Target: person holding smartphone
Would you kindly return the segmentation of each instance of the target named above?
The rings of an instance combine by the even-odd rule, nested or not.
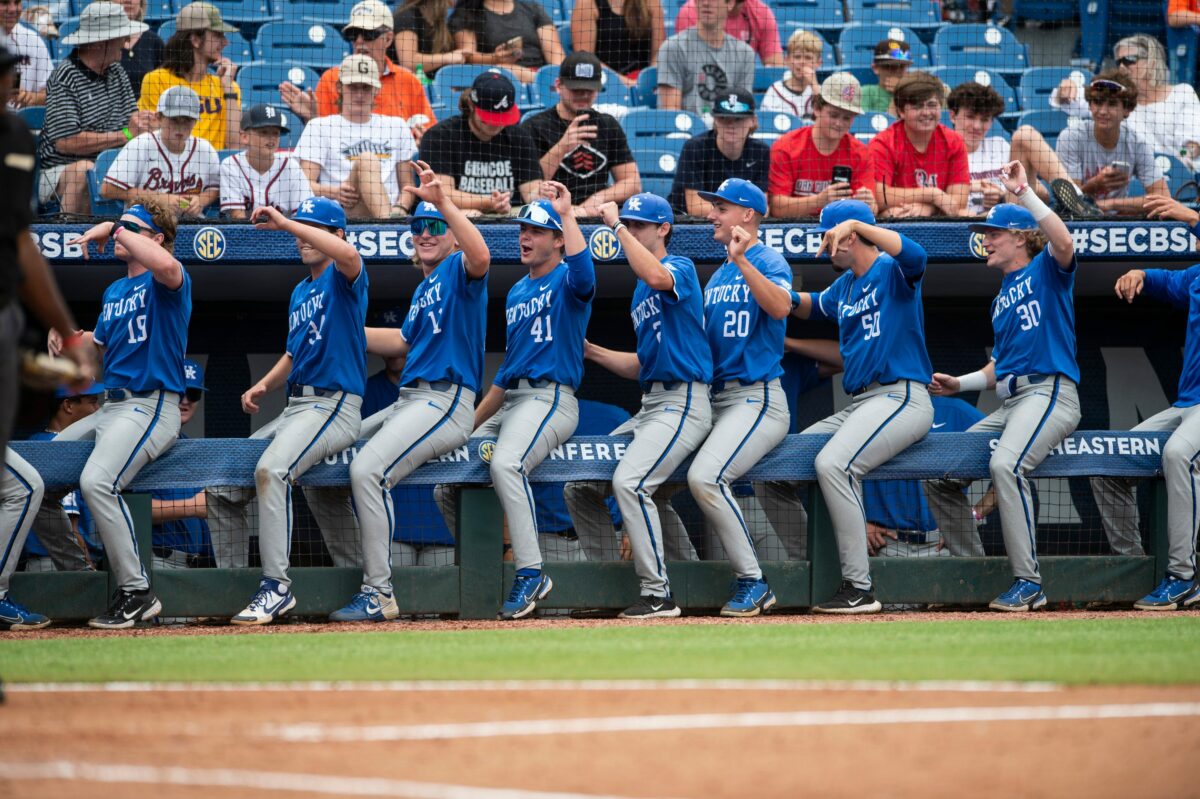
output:
[[[523,83],[533,82],[540,67],[548,64],[557,65],[563,62],[564,52],[552,19],[539,3],[528,0],[463,0],[456,5],[449,21],[456,49],[464,51],[467,63],[494,65],[507,68]]]

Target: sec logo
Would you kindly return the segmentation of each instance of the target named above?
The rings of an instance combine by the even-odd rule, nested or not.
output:
[[[226,241],[222,232],[217,227],[205,227],[197,231],[193,240],[193,249],[196,256],[203,261],[216,261],[222,257],[226,249]]]
[[[621,255],[622,249],[619,241],[614,233],[608,227],[598,227],[591,235],[589,239],[589,249],[594,259],[602,261],[612,261]]]
[[[988,254],[984,247],[983,238],[983,233],[976,232],[971,234],[969,241],[969,247],[973,255],[978,258],[986,260]]]
[[[495,447],[495,443],[491,441],[483,441],[478,448],[478,454],[482,461],[489,464],[491,462]]]

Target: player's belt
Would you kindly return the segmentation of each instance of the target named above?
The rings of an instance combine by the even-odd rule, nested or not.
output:
[[[898,541],[912,545],[925,545],[931,543],[936,540],[937,535],[935,532],[913,531],[898,531],[895,531]]]
[[[1053,379],[1056,375],[1036,374],[1030,374],[1021,376],[1011,375],[1001,379],[1007,381],[1010,396],[1018,390],[1032,385],[1036,385]]]
[[[403,386],[405,388],[428,388],[436,391],[443,392],[449,391],[455,388],[456,384],[448,380],[429,381],[419,380],[413,380]]]
[[[325,388],[295,384],[289,387],[289,397],[319,397],[326,398],[335,396],[344,393],[342,389]]]
[[[739,379],[730,381],[720,380],[715,380],[711,385],[711,393],[716,394],[728,387],[732,387],[735,383],[742,387],[751,386],[764,381],[746,380]]]
[[[659,391],[673,391],[682,386],[686,385],[686,381],[653,381],[642,386],[644,393]]]
[[[538,389],[548,387],[555,382],[548,379],[533,379],[524,377],[511,380],[509,384],[509,388],[514,388],[524,387]]]
[[[133,398],[146,398],[155,395],[159,390],[138,391],[121,388],[114,388],[104,390],[104,398],[106,402],[113,402],[122,401]],[[162,392],[165,394],[175,394],[175,392]]]

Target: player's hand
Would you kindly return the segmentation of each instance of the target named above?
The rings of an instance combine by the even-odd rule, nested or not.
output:
[[[338,188],[338,201],[342,204],[344,208],[352,208],[358,204],[360,197],[357,187],[354,184],[347,181],[340,184]]]
[[[301,89],[294,84],[285,81],[278,86],[281,98],[297,116],[306,121],[316,116],[317,105],[315,95],[311,90],[307,91]]]
[[[1179,221],[1192,226],[1200,222],[1200,213],[1165,195],[1147,195],[1144,200],[1143,208],[1149,218],[1168,219]]]
[[[606,226],[613,227],[619,222],[619,208],[616,203],[611,201],[601,204],[598,210],[598,213]]]
[[[934,373],[931,381],[927,387],[929,393],[936,396],[950,396],[958,393],[961,389],[961,384],[958,378],[944,373]]]
[[[893,531],[874,523],[867,522],[867,534],[869,554],[875,555],[886,547],[887,539],[898,540],[898,535]]]
[[[260,409],[258,403],[262,396],[267,393],[267,387],[259,382],[242,394],[241,403],[243,411],[249,414],[257,413]]]
[[[511,213],[511,192],[493,191],[490,196],[488,209],[491,213],[505,215]]]
[[[1145,273],[1143,270],[1135,269],[1126,273],[1119,278],[1115,285],[1115,292],[1118,297],[1130,304],[1141,293],[1144,285]]]
[[[112,231],[113,223],[107,221],[96,224],[86,231],[83,235],[69,239],[66,243],[70,245],[77,245],[81,247],[84,260],[90,259],[88,243],[95,243],[98,253],[103,253]]]
[[[562,184],[556,181],[546,180],[541,183],[540,190],[541,197],[550,201],[553,208],[559,213],[560,217],[565,218],[570,214],[573,203],[569,190]]]
[[[590,117],[581,114],[572,119],[563,135],[560,139],[559,144],[564,153],[569,152],[578,146],[596,138],[598,134],[598,126],[591,122]]]
[[[263,230],[282,230],[286,229],[287,218],[277,209],[272,206],[257,206],[250,215],[250,221],[255,224],[255,228]]]
[[[852,196],[851,185],[847,182],[830,183],[820,194],[824,206],[837,200],[848,199]]]
[[[630,539],[628,535],[622,535],[620,546],[620,561],[632,561],[633,557]]]
[[[1007,191],[1014,194],[1024,185],[1028,184],[1027,174],[1023,164],[1018,160],[1014,160],[1004,165],[1001,169],[1001,178]]]
[[[62,352],[63,339],[60,333],[53,328],[49,330],[47,337],[47,350],[48,354],[54,357],[59,357]]]
[[[728,252],[731,259],[739,258],[743,257],[749,248],[757,241],[756,237],[740,226],[735,226],[731,232],[731,240],[728,246]]]
[[[817,254],[818,258],[824,253],[831,257],[841,249],[843,244],[851,234],[856,233],[856,220],[846,220],[827,231],[823,236],[821,245]]]
[[[853,198],[867,204],[873,213],[877,213],[877,203],[873,191],[866,187],[861,187],[854,193]]]
[[[436,174],[426,162],[419,160],[414,160],[413,165],[421,186],[404,186],[402,191],[411,195],[421,201],[429,202],[436,206],[440,206],[445,201],[445,197],[442,185]]]

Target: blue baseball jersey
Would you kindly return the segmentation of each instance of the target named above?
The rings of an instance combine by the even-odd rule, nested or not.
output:
[[[810,295],[812,302],[811,318],[835,321],[839,329],[839,345],[844,364],[843,387],[847,393],[853,393],[874,383],[887,384],[906,379],[926,383],[931,380],[932,370],[925,343],[921,282],[926,266],[926,251],[920,246],[901,234],[902,248],[897,257],[882,252],[861,278],[848,270],[841,275],[824,291]]]
[[[578,254],[568,255],[560,265],[536,280],[527,275],[519,280],[508,293],[506,301],[506,332],[507,348],[505,358],[494,380],[496,385],[506,388],[514,387],[518,379],[549,380],[578,389],[583,377],[583,343],[595,292],[595,272],[590,252],[586,249]]]
[[[487,278],[473,279],[467,273],[462,252],[454,252],[442,261],[417,287],[401,331],[409,349],[401,379],[402,386],[419,379],[431,382],[445,380],[465,386],[478,393],[482,377],[486,334]]]
[[[1181,271],[1154,269],[1145,271],[1144,291],[1149,296],[1188,311],[1188,318],[1184,352],[1184,361],[1179,383],[1175,407],[1190,407],[1200,404],[1200,263]]]
[[[93,331],[95,342],[104,347],[104,382],[108,388],[124,388],[135,391],[165,390],[180,393],[185,392],[184,363],[192,301],[190,276],[184,268],[182,285],[172,290],[156,280],[149,271],[135,277],[124,277],[111,284],[104,293],[102,310]]]
[[[668,255],[661,261],[674,279],[673,289],[666,291],[655,290],[639,278],[631,303],[631,316],[637,339],[637,354],[640,366],[639,379],[644,389],[656,381],[710,382],[712,377],[712,354],[704,336],[704,308],[700,286],[693,262],[685,257]]]
[[[60,503],[66,515],[78,517],[77,524],[79,533],[84,540],[94,560],[103,554],[103,546],[95,527],[93,517],[78,489],[64,496]],[[40,541],[32,528],[27,536],[23,550],[24,555],[31,557],[49,557],[49,552]],[[29,436],[29,440],[42,441],[54,440],[58,434],[44,429]]]
[[[994,336],[993,358],[997,377],[1037,374],[1061,374],[1078,383],[1079,369],[1076,360],[1075,322],[1073,300],[1073,288],[1077,263],[1074,256],[1068,269],[1061,268],[1047,246],[1024,267],[1004,275],[999,293],[992,301],[991,313]]]
[[[341,391],[362,396],[365,385],[366,320],[368,285],[367,273],[364,265],[352,283],[331,262],[317,278],[307,277],[296,286],[290,300],[288,320],[287,352],[293,362],[287,385],[305,385]]]
[[[927,503],[919,480],[891,480],[883,481],[867,480],[862,483],[864,508],[867,520],[888,529],[912,532],[929,532],[938,529],[938,524]],[[934,413],[932,433],[964,432],[985,416],[966,401],[955,398],[931,396]]]
[[[713,360],[713,382],[739,380],[746,384],[773,380],[783,374],[781,363],[787,320],[771,318],[755,300],[740,270],[731,260],[727,260],[712,276],[704,290],[705,329]],[[790,292],[792,285],[792,271],[783,256],[758,242],[747,251],[746,258],[757,270],[772,282]]]

